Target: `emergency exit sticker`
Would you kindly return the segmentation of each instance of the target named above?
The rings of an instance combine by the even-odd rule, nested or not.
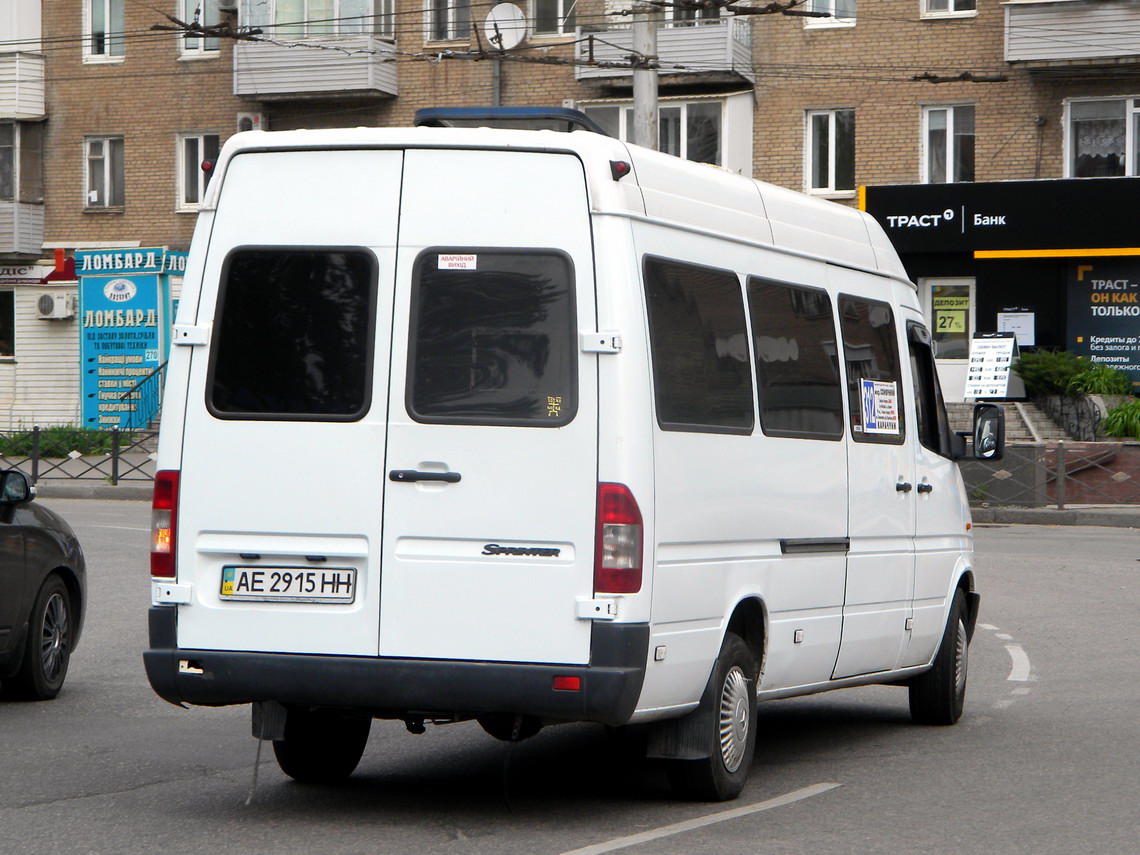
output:
[[[900,428],[898,413],[897,386],[895,382],[886,382],[861,379],[861,404],[863,433],[900,435]]]
[[[438,254],[438,269],[443,270],[473,270],[477,269],[477,254]]]

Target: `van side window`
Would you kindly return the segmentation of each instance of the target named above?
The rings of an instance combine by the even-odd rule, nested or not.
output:
[[[370,403],[377,268],[373,254],[356,249],[245,248],[234,251],[226,261],[217,306],[214,346],[207,385],[207,408],[218,418],[296,420],[356,420],[365,414]]]
[[[849,415],[853,439],[862,442],[902,444],[905,438],[900,365],[895,322],[890,304],[841,294],[839,302],[841,332],[843,339],[849,399]]]
[[[952,458],[951,433],[947,414],[935,367],[930,334],[925,328],[913,323],[908,323],[908,347],[915,389],[915,399],[914,403],[920,441],[922,445],[947,458]]]
[[[740,283],[735,273],[649,257],[645,259],[645,284],[658,423],[663,430],[751,434],[754,423],[753,401],[749,350]]]
[[[758,381],[761,428],[766,435],[822,439],[840,439],[843,434],[843,413],[836,329],[830,297],[821,289],[789,285],[752,277],[748,281],[748,297]]]
[[[514,250],[432,248],[419,255],[413,274],[411,331],[406,404],[412,419],[426,423],[509,425],[556,427],[569,423],[577,412],[577,339],[572,264],[563,253]]]

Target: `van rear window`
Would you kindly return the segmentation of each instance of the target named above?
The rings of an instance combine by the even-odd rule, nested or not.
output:
[[[577,409],[577,338],[571,261],[561,253],[543,251],[435,248],[420,254],[414,271],[407,395],[407,408],[412,417],[419,422],[558,427],[572,421]]]
[[[210,411],[220,419],[353,420],[362,417],[370,403],[375,297],[377,275],[375,257],[363,250],[340,249],[247,248],[234,251],[227,260],[219,296],[207,401]]]

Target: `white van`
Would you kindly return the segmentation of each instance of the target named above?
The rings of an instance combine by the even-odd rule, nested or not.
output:
[[[962,713],[968,644],[977,614],[970,514],[955,460],[967,444],[949,430],[935,376],[930,336],[912,285],[880,227],[864,213],[586,132],[419,128],[240,133],[226,144],[199,214],[174,331],[158,454],[148,676],[157,693],[174,704],[254,704],[254,735],[271,740],[283,771],[303,781],[351,775],[362,754],[372,718],[404,720],[409,729],[476,718],[493,736],[516,741],[553,722],[648,724],[650,756],[666,758],[676,791],[700,799],[733,799],[745,783],[755,746],[755,701],[873,683],[905,684],[916,720],[949,725]],[[975,454],[1000,455],[1001,408],[978,407]]]

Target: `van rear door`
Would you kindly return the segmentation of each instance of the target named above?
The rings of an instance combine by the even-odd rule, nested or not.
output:
[[[577,600],[591,598],[597,467],[597,356],[582,354],[577,334],[595,329],[594,281],[588,201],[582,163],[571,154],[507,151],[409,150],[406,154],[392,345],[379,653],[386,656],[580,664],[589,660],[590,622],[577,619]]]
[[[192,347],[182,455],[177,562],[180,583],[192,586],[192,602],[179,610],[178,643],[182,648],[376,655],[380,590],[379,533],[385,485],[384,466],[391,298],[403,154],[399,151],[313,150],[238,153],[225,172],[206,257],[201,297],[196,308],[183,307],[178,321],[195,324],[205,345]]]

